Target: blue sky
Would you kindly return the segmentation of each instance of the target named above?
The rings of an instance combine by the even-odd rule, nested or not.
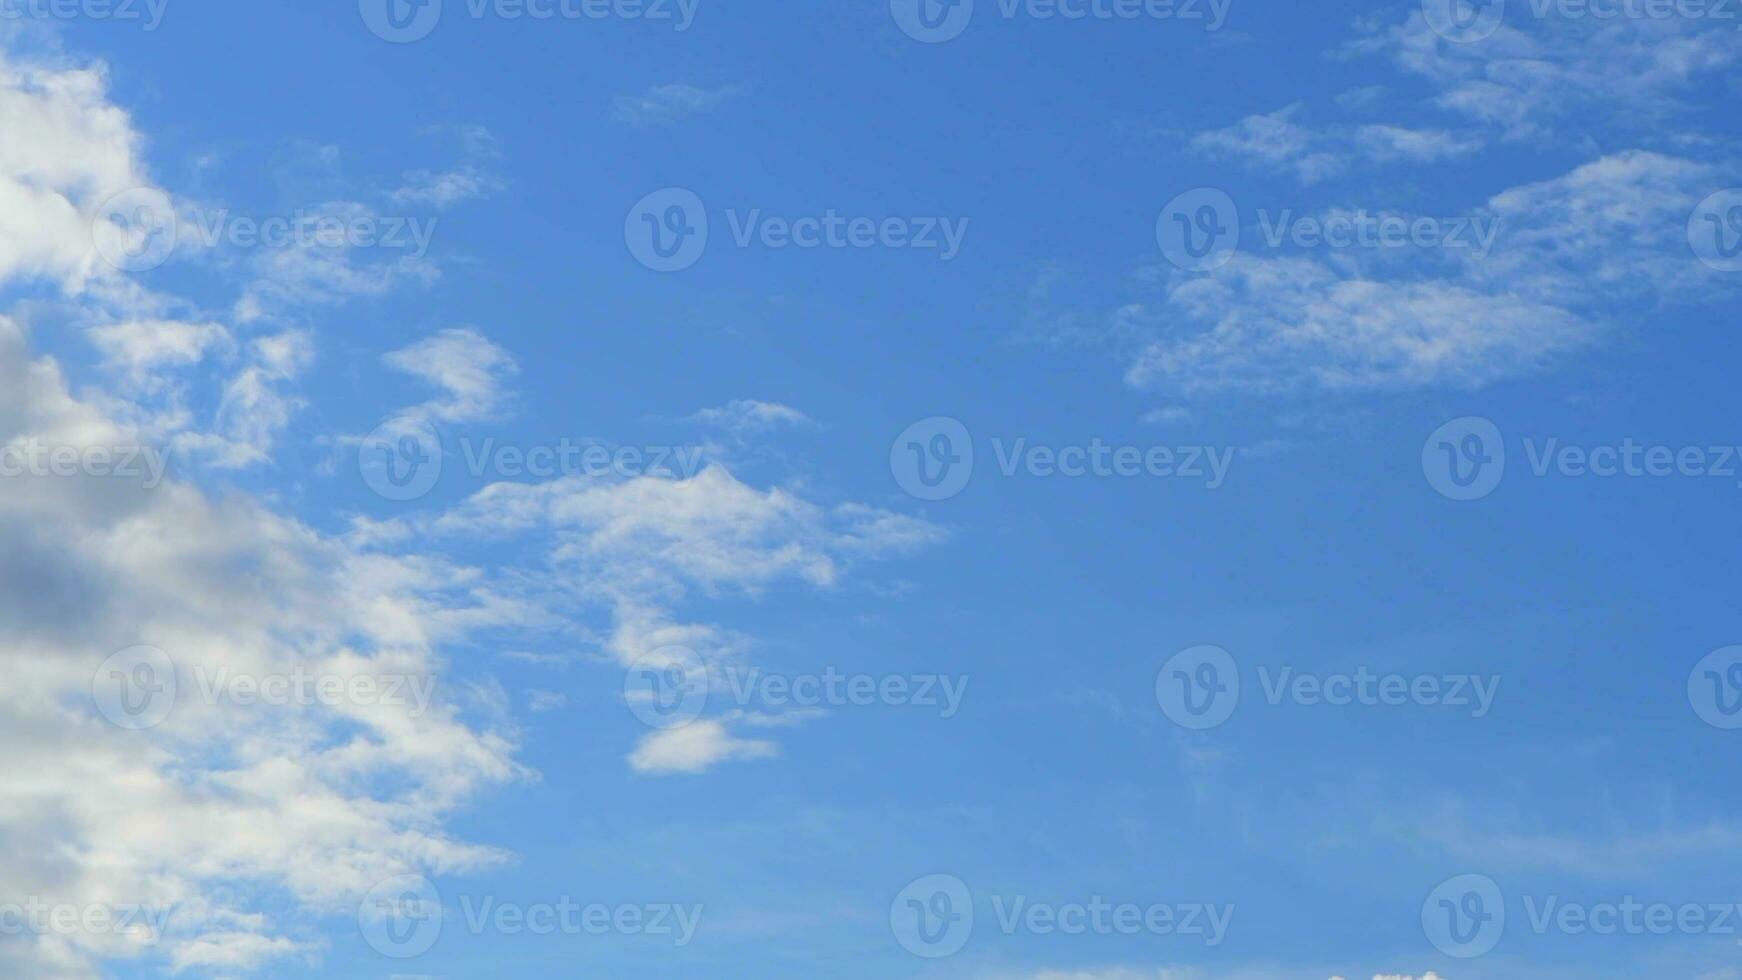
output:
[[[0,20],[0,649],[16,681],[0,701],[17,768],[0,795],[0,966],[27,977],[900,977],[983,980],[1742,978],[1738,795],[1727,765],[1742,733],[1742,620],[1733,601],[1742,465],[1734,312],[1742,277],[1741,8],[1726,4],[1117,2],[533,3],[348,4],[19,4]],[[140,929],[32,919],[41,905],[138,914]]]

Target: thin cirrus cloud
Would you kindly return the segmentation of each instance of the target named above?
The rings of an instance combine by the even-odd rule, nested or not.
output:
[[[1244,161],[1272,171],[1292,174],[1304,184],[1315,184],[1366,164],[1403,162],[1419,164],[1439,162],[1468,155],[1481,149],[1480,140],[1441,129],[1421,129],[1379,124],[1314,128],[1301,121],[1305,107],[1296,103],[1271,113],[1250,115],[1231,127],[1205,132],[1192,139],[1193,149],[1212,158]]]
[[[619,121],[638,127],[652,127],[670,125],[689,117],[706,114],[749,92],[749,85],[737,83],[710,90],[682,83],[654,86],[637,95],[619,96],[614,103],[614,115]]]
[[[1191,274],[1154,262],[1138,278],[1156,289],[1108,314],[1104,333],[1132,351],[1125,378],[1132,386],[1184,395],[1231,391],[1279,395],[1303,392],[1473,388],[1536,372],[1623,332],[1632,316],[1650,309],[1711,302],[1735,288],[1687,252],[1687,221],[1696,204],[1735,176],[1730,166],[1688,155],[1703,141],[1675,131],[1676,122],[1698,98],[1700,82],[1735,62],[1739,53],[1722,25],[1685,19],[1603,21],[1549,18],[1528,31],[1510,25],[1485,44],[1456,45],[1437,37],[1417,11],[1398,23],[1377,16],[1363,19],[1337,57],[1387,60],[1408,79],[1426,80],[1432,94],[1412,110],[1434,121],[1426,126],[1385,123],[1309,125],[1302,103],[1197,136],[1193,148],[1210,157],[1239,159],[1313,186],[1365,164],[1462,160],[1502,142],[1566,131],[1637,144],[1598,155],[1558,175],[1493,192],[1482,205],[1442,221],[1480,221],[1498,230],[1491,251],[1409,249],[1324,251],[1245,248],[1217,270]],[[1324,213],[1354,210],[1349,189],[1333,192],[1345,206]],[[1255,246],[1259,228],[1244,225],[1242,246]],[[1344,105],[1368,109],[1376,100],[1364,97]],[[1054,312],[1041,318],[1061,323],[1077,318]]]

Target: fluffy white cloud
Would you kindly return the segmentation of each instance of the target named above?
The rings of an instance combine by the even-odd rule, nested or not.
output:
[[[107,72],[103,66],[73,67],[16,63],[0,50],[0,131],[13,135],[0,142],[0,281],[15,278],[38,278],[57,282],[70,292],[82,291],[91,279],[114,274],[101,262],[93,242],[103,204],[115,195],[148,183],[135,158],[138,141],[127,114],[107,101]]]
[[[1,660],[10,682],[0,694],[0,728],[9,747],[8,780],[0,798],[0,870],[10,894],[81,906],[141,903],[168,911],[163,934],[44,933],[6,954],[30,963],[32,976],[90,976],[94,957],[166,956],[176,966],[242,967],[307,947],[297,922],[271,921],[250,906],[256,893],[283,890],[310,914],[338,913],[381,878],[410,869],[472,869],[500,859],[496,852],[455,841],[440,830],[441,817],[485,786],[519,777],[512,731],[444,682],[440,649],[472,624],[513,618],[466,571],[436,560],[362,552],[238,496],[214,501],[192,486],[171,482],[152,490],[116,476],[10,478],[0,501]],[[71,395],[56,364],[27,356],[23,331],[0,319],[0,443],[91,447],[137,445],[138,436]],[[279,676],[298,671],[344,678],[406,676],[437,683],[435,703],[423,713],[408,704],[328,702],[259,710],[200,695],[201,675]],[[160,648],[176,663],[180,694],[168,719],[149,731],[125,731],[103,720],[91,702],[99,667],[111,653],[143,643]]]

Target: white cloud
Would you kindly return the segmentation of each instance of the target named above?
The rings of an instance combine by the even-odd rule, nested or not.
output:
[[[1483,146],[1480,140],[1439,129],[1417,129],[1393,125],[1327,126],[1311,128],[1298,121],[1303,114],[1303,105],[1296,103],[1275,112],[1248,116],[1232,127],[1201,133],[1191,142],[1194,149],[1214,158],[1244,160],[1273,171],[1293,173],[1303,184],[1314,184],[1349,170],[1362,163],[1377,164],[1400,162],[1421,164],[1447,160],[1473,153]]]
[[[468,200],[484,197],[499,192],[506,185],[490,170],[490,164],[500,156],[494,136],[483,126],[471,126],[458,129],[463,149],[462,161],[453,169],[442,171],[418,170],[406,174],[404,184],[389,195],[393,203],[402,207],[421,206],[442,211]]]
[[[701,410],[691,415],[688,421],[721,429],[739,435],[744,435],[781,427],[814,428],[818,424],[803,412],[782,404],[754,400],[743,399],[732,401],[723,406]]]
[[[651,126],[671,124],[684,117],[709,112],[747,91],[744,85],[732,85],[710,90],[686,84],[673,84],[652,87],[638,96],[619,96],[615,103],[615,112],[618,119],[636,126]]]
[[[388,366],[417,377],[445,391],[446,395],[407,411],[436,420],[451,422],[487,421],[498,416],[506,399],[501,387],[505,378],[516,373],[519,368],[511,354],[491,342],[475,329],[451,327],[406,348],[389,353],[383,359]]]
[[[82,291],[90,280],[113,274],[99,259],[92,240],[100,207],[114,195],[149,183],[135,159],[138,140],[127,114],[107,101],[107,74],[105,66],[73,67],[18,63],[0,51],[0,131],[13,135],[0,142],[0,282],[10,278],[45,279],[58,283],[71,294]]]
[[[778,753],[772,742],[736,738],[729,734],[724,724],[711,720],[698,720],[687,725],[654,733],[644,738],[629,756],[630,765],[640,773],[678,773],[697,774],[727,760],[767,758]]]
[[[1585,17],[1511,18],[1496,35],[1480,43],[1456,44],[1437,37],[1418,10],[1400,25],[1373,18],[1364,25],[1362,36],[1344,47],[1344,54],[1384,56],[1405,72],[1427,79],[1436,89],[1433,106],[1490,128],[1505,139],[1544,136],[1571,127],[1585,134],[1611,130],[1651,137],[1683,112],[1687,95],[1701,77],[1728,67],[1741,57],[1728,22],[1720,18]]]
[[[0,803],[0,871],[11,893],[76,905],[142,903],[172,910],[162,944],[149,948],[137,937],[85,933],[30,938],[30,976],[90,976],[93,958],[163,956],[174,966],[245,967],[304,948],[296,922],[304,915],[340,914],[378,879],[408,870],[464,870],[499,861],[497,852],[455,841],[440,830],[443,816],[488,785],[520,777],[511,732],[469,721],[466,694],[448,687],[424,715],[387,705],[297,706],[255,711],[196,697],[195,669],[269,674],[300,668],[319,673],[443,677],[440,649],[472,624],[512,622],[517,614],[483,593],[470,574],[437,560],[362,552],[235,495],[220,501],[173,481],[151,491],[118,478],[13,479],[0,499],[0,582],[30,585],[0,588],[1,661],[10,680],[0,697],[0,732],[9,748],[8,778]],[[76,445],[127,445],[138,438],[69,393],[56,363],[27,357],[22,330],[0,319],[0,439]],[[94,676],[109,653],[145,642],[175,659],[183,693],[165,724],[145,732],[124,732],[99,719],[89,699]],[[263,916],[266,892],[293,898],[290,921]]]
[[[430,284],[441,276],[438,267],[424,255],[434,226],[427,221],[415,226],[407,225],[398,236],[405,247],[377,247],[360,239],[303,237],[283,247],[256,249],[250,260],[252,279],[235,305],[234,316],[241,324],[286,317],[306,307],[335,305],[360,297],[378,297],[406,285]],[[311,221],[318,221],[325,227],[374,226],[384,241],[391,232],[375,210],[357,202],[332,202],[305,209]]]
[[[545,572],[581,602],[608,609],[613,623],[606,646],[614,661],[626,667],[655,651],[674,646],[687,647],[711,670],[741,659],[748,640],[714,625],[681,622],[674,611],[688,595],[755,597],[772,586],[795,580],[822,589],[835,588],[855,562],[906,553],[938,541],[943,532],[923,521],[850,503],[826,508],[778,488],[761,490],[741,482],[723,467],[715,464],[686,480],[650,476],[604,479],[575,476],[535,485],[502,483],[484,489],[456,509],[425,521],[426,531],[497,541],[531,535],[547,549],[549,567]],[[702,720],[677,731],[647,733],[628,758],[637,771],[695,773],[726,761],[767,757],[775,751],[772,743],[733,737],[730,725],[767,727],[742,714]]]
[[[144,387],[151,383],[155,372],[198,364],[209,352],[234,345],[229,331],[219,324],[160,320],[131,320],[96,326],[87,331],[91,341],[103,354],[106,366],[119,373],[135,386]]]
[[[1710,166],[1633,150],[1597,160],[1556,179],[1506,190],[1474,216],[1498,223],[1497,247],[1486,255],[1448,250],[1437,256],[1419,255],[1413,268],[1400,270],[1380,256],[1238,255],[1223,267],[1203,275],[1168,275],[1164,303],[1126,307],[1119,316],[1147,324],[1152,338],[1142,344],[1127,375],[1132,385],[1169,387],[1187,392],[1222,389],[1274,392],[1305,388],[1348,390],[1430,386],[1475,387],[1530,372],[1617,329],[1615,311],[1628,305],[1703,302],[1724,285],[1686,251],[1686,219],[1717,178]]]

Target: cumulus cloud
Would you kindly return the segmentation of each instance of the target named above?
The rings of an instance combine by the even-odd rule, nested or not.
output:
[[[138,141],[127,113],[107,101],[107,69],[102,65],[71,67],[19,63],[0,50],[0,131],[29,137],[0,140],[0,280],[41,278],[59,283],[69,292],[80,292],[93,279],[115,274],[100,260],[95,235],[123,236],[123,230],[101,216],[104,204],[116,195],[149,184],[136,156]]]
[[[495,863],[500,853],[454,840],[440,829],[442,817],[486,786],[521,777],[511,730],[473,712],[464,693],[445,687],[426,713],[386,703],[292,704],[264,711],[198,695],[202,681],[221,671],[258,677],[302,671],[337,677],[444,677],[441,648],[463,636],[467,624],[513,619],[460,569],[437,560],[363,552],[239,496],[217,500],[174,480],[153,489],[118,477],[13,478],[0,498],[0,581],[30,586],[0,588],[1,659],[11,682],[0,693],[0,726],[9,747],[9,780],[0,808],[0,868],[10,893],[78,906],[142,904],[167,911],[162,934],[35,934],[6,954],[29,963],[32,976],[93,976],[95,959],[166,956],[173,967],[244,968],[309,947],[298,915],[340,914],[379,879],[409,870],[461,870]],[[18,325],[0,319],[0,442],[82,447],[137,444],[138,436],[72,396],[55,361],[30,357]],[[127,731],[105,722],[91,701],[109,654],[143,644],[161,649],[173,660],[179,690],[168,718],[150,730]],[[289,921],[264,914],[266,892],[283,892],[297,902]]]

